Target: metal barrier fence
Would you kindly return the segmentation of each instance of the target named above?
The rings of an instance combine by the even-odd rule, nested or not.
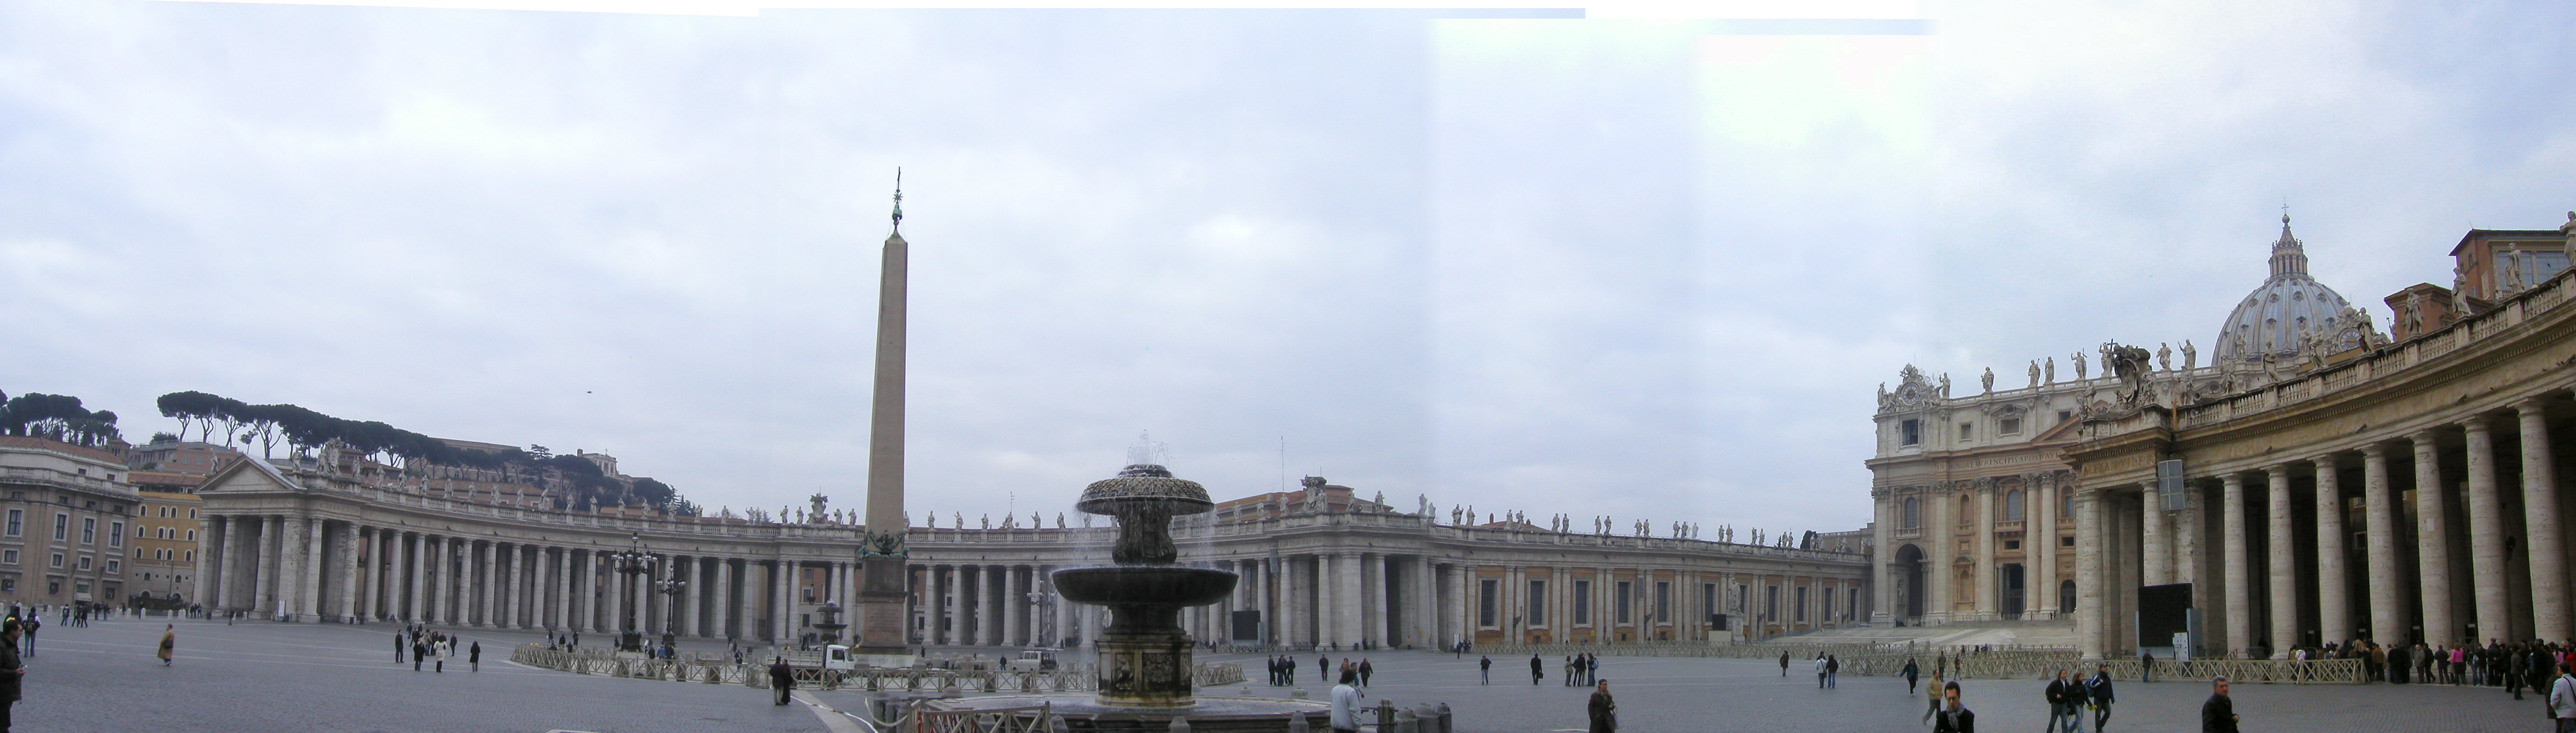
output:
[[[2207,680],[2223,675],[2236,682],[2306,684],[2357,684],[2366,682],[2360,660],[2157,660],[2153,667],[2154,679]],[[2141,663],[2136,659],[2083,660],[2071,651],[2054,656],[1980,654],[1951,658],[1959,679],[2051,680],[2061,668],[2080,676],[2090,676],[2098,666],[2106,666],[2115,680],[2140,680]],[[1899,675],[1909,658],[1917,663],[1920,676],[1930,677],[1936,658],[1921,655],[1879,654],[1837,657],[1841,672],[1863,675]]]
[[[1097,674],[1087,670],[1031,671],[984,670],[980,671],[919,668],[834,670],[796,666],[791,674],[799,685],[833,689],[936,691],[953,687],[962,691],[990,693],[1031,693],[1096,690]],[[513,650],[511,661],[530,666],[582,674],[714,684],[734,684],[765,689],[769,686],[767,666],[710,659],[645,659],[616,657],[612,654],[551,650],[540,644],[522,644]],[[1201,687],[1242,683],[1245,678],[1240,663],[1201,663],[1193,670],[1193,682]]]
[[[1587,653],[1599,656],[1728,658],[1743,659],[1776,659],[1786,652],[1792,660],[1809,660],[1820,654],[1853,655],[1885,654],[1889,648],[1878,644],[1749,644],[1715,645],[1693,642],[1663,644],[1490,644],[1471,647],[1466,653],[1501,656],[1508,655],[1568,656]]]

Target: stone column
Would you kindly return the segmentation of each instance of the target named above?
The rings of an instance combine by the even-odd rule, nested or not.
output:
[[[678,573],[677,577],[685,583],[679,590],[679,606],[676,617],[676,633],[683,637],[701,636],[700,613],[703,587],[702,568],[699,556],[674,556],[673,561]],[[851,612],[856,610],[845,605],[844,609]]]
[[[709,635],[728,639],[735,638],[729,626],[732,576],[732,561],[726,558],[715,558],[711,627]]]
[[[2077,632],[2076,637],[2082,657],[2089,660],[2103,658],[2106,650],[2102,601],[2103,581],[2102,546],[2108,539],[2102,504],[2105,492],[2100,489],[2077,489],[2077,523],[2079,536],[2089,535],[2090,539],[2078,539],[2076,558],[2077,605],[2075,611]]]
[[[1928,520],[1921,536],[1926,546],[1924,573],[1926,606],[1923,621],[1935,624],[1949,621],[1955,605],[1952,585],[1959,553],[1955,502],[1948,487],[1936,487],[1923,495]],[[1758,611],[1749,610],[1747,615],[1757,619],[1751,635],[1758,636],[1765,630],[1757,624],[1775,620],[1767,618],[1767,605]],[[1756,599],[1747,602],[1760,605]]]
[[[1353,551],[1344,551],[1337,561],[1337,567],[1344,571],[1338,579],[1341,587],[1336,589],[1336,598],[1341,601],[1344,612],[1340,615],[1343,625],[1337,634],[1346,646],[1357,645],[1363,639],[1361,627],[1363,623],[1361,606],[1366,603],[1366,595],[1363,581],[1365,573],[1359,567],[1360,553]]]
[[[2540,639],[2559,641],[2570,639],[2566,563],[2553,461],[2541,398],[2532,396],[2515,403],[2519,420],[2526,538],[2529,542],[2530,583],[2535,636]]]
[[[2247,549],[2249,535],[2246,524],[2242,473],[2232,471],[2222,475],[2222,531],[2224,576],[2225,650],[2231,658],[2248,658],[2253,639],[2250,598],[2250,560]]]
[[[340,598],[335,609],[344,620],[354,622],[363,618],[363,609],[361,604],[364,576],[360,553],[361,539],[359,528],[356,524],[344,524],[340,532],[335,552],[338,564],[336,571],[342,580],[339,589]]]
[[[225,605],[220,602],[221,580],[229,574],[223,563],[221,549],[224,540],[226,517],[217,515],[205,515],[198,550],[199,568],[189,600],[200,604],[210,609],[218,609]]]
[[[2291,648],[2298,644],[2296,577],[2291,488],[2288,464],[2266,466],[2267,481],[2268,569],[2269,596],[2267,605],[2270,622],[2270,659],[2287,659]]]
[[[2447,648],[2457,644],[2457,629],[2453,622],[2451,605],[2449,547],[2444,497],[2434,433],[2427,428],[2409,435],[2413,445],[2418,537],[2417,547],[2419,588],[2426,644]]]
[[[1897,543],[1892,536],[1901,522],[1901,499],[1890,488],[1875,486],[1872,490],[1873,518],[1872,526],[1874,546],[1885,549],[1872,555],[1871,577],[1874,583],[1893,588],[1894,569],[1892,560]],[[1889,599],[1894,594],[1882,593],[1873,599],[1870,606],[1872,624],[1887,625],[1894,619],[1893,606]]]
[[[2467,639],[2471,643],[2510,638],[2510,615],[2505,553],[2502,506],[2496,481],[2492,430],[2485,415],[2471,417],[2463,423],[2466,439],[2467,499],[2473,580],[2479,638]]]
[[[2370,599],[2370,637],[2384,645],[2407,643],[2408,626],[2399,592],[2400,579],[2396,565],[2394,498],[2390,494],[2385,448],[2376,442],[2364,446],[2365,480],[2364,491],[2366,529],[2368,536],[2368,580]]]
[[[976,637],[981,644],[996,646],[1001,644],[1001,619],[1002,615],[1000,566],[977,566],[977,618]]]
[[[276,614],[278,607],[277,601],[279,589],[278,576],[281,565],[279,558],[283,546],[280,541],[285,532],[283,516],[277,515],[267,515],[264,519],[263,531],[259,541],[259,549],[255,566],[257,574],[256,586],[257,592],[253,606],[256,614],[264,616]]]
[[[1999,597],[1999,572],[1995,560],[1995,494],[1993,481],[1980,479],[1975,488],[1975,515],[1971,521],[1975,551],[1974,581],[1966,591],[1973,593],[1977,621],[1989,621],[1998,619],[1997,604]]]
[[[425,535],[397,531],[394,541],[400,554],[393,583],[388,589],[396,598],[395,605],[399,606],[396,618],[406,623],[425,623],[427,579],[426,570]]]
[[[1341,589],[1333,568],[1336,561],[1332,555],[1319,554],[1314,556],[1315,570],[1314,578],[1316,619],[1314,643],[1319,647],[1339,643],[1341,639],[1340,621],[1342,614],[1335,597]]]
[[[541,546],[537,552],[539,573],[538,584],[542,590],[537,594],[538,610],[542,625],[550,631],[561,631],[569,628],[570,548],[547,548]]]
[[[791,644],[797,638],[793,611],[795,603],[794,587],[796,574],[798,569],[795,563],[781,557],[777,562],[776,571],[778,586],[776,611],[772,614],[777,630],[773,637],[780,644]]]
[[[578,610],[573,624],[576,631],[599,632],[598,585],[598,557],[596,551],[582,550],[576,562],[578,575],[574,591]]]
[[[1357,581],[1361,587],[1358,596],[1358,614],[1361,627],[1353,642],[1366,646],[1383,644],[1386,626],[1385,615],[1387,611],[1383,556],[1375,553],[1362,553],[1358,555],[1360,565]],[[1549,621],[1554,623],[1552,614]]]
[[[362,567],[355,575],[361,581],[355,597],[352,615],[365,620],[382,618],[381,596],[385,555],[382,535],[373,527],[352,525],[352,534],[357,536],[362,553],[351,555],[352,562]]]
[[[2204,552],[2206,528],[2206,504],[2201,484],[2187,479],[2183,510],[2172,518],[2174,524],[2173,541],[2176,582],[2192,584],[2193,608],[2203,609],[2204,630],[2210,621],[2224,624],[2223,606],[2218,603],[2219,590],[2210,581]],[[2206,639],[2194,643],[2206,644]]]
[[[2355,639],[2350,624],[2351,614],[2347,586],[2344,513],[2344,504],[2340,488],[2339,457],[2330,453],[2313,459],[2314,466],[2318,589],[2322,642],[2345,644]]]
[[[2175,582],[2175,568],[2172,538],[2171,513],[2164,508],[2158,486],[2150,481],[2141,495],[2141,553],[2145,585],[2163,585]]]
[[[1005,607],[1009,609],[1005,616],[1004,645],[1029,645],[1026,630],[1025,601],[1028,591],[1027,581],[1017,566],[1007,566],[1005,572],[1006,584],[1004,589]]]
[[[2026,479],[2024,544],[2027,556],[2033,559],[2032,566],[2026,570],[2024,619],[2051,619],[2056,617],[2058,596],[2057,549],[2058,504],[2056,500],[2056,474],[2039,474]],[[1880,550],[1873,557],[1888,557],[1892,551]],[[1858,592],[1863,585],[1855,585],[1845,592]],[[1885,578],[1882,573],[1872,577]]]
[[[473,543],[480,567],[480,576],[473,579],[475,590],[473,595],[479,603],[478,614],[473,623],[478,627],[495,627],[499,625],[496,619],[496,593],[499,585],[497,581],[499,568],[497,561],[498,549],[497,542],[486,540]]]
[[[1278,595],[1273,622],[1275,643],[1284,646],[1297,644],[1300,635],[1298,594],[1300,590],[1294,555],[1274,557],[1272,561],[1277,569],[1275,575]]]

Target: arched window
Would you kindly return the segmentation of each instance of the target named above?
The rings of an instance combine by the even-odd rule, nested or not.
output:
[[[1974,512],[1971,497],[1962,494],[1960,498],[1958,512],[1958,524],[1965,525],[1974,524]]]
[[[1905,497],[1903,505],[1903,527],[1907,529],[1916,529],[1920,527],[1920,508],[1918,499],[1914,497]]]
[[[2021,490],[2016,489],[2007,492],[2005,499],[2005,514],[2004,521],[2024,521],[2024,496]]]

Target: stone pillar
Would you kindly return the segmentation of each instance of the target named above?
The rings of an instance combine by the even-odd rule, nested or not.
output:
[[[211,609],[224,607],[220,599],[222,579],[229,574],[223,563],[223,557],[220,551],[226,534],[226,517],[218,515],[204,515],[204,520],[198,550],[199,569],[189,600]]]
[[[1360,553],[1353,551],[1344,551],[1337,560],[1336,567],[1342,570],[1342,575],[1337,578],[1341,587],[1336,589],[1336,598],[1341,601],[1344,612],[1339,616],[1343,624],[1337,635],[1345,646],[1357,645],[1362,639],[1362,615],[1361,606],[1367,601],[1363,582],[1365,573],[1359,567]]]
[[[497,627],[496,606],[496,595],[499,585],[497,581],[499,568],[497,563],[498,549],[497,542],[486,540],[472,543],[480,569],[480,576],[472,579],[475,590],[472,595],[480,605],[473,623],[478,627]]]
[[[2364,494],[2366,529],[2368,536],[2368,580],[2370,599],[2370,637],[2383,645],[2402,644],[2408,642],[2408,626],[2399,592],[2401,582],[2396,565],[2394,498],[2390,494],[2385,448],[2376,442],[2363,446],[2365,474]]]
[[[2165,510],[2157,485],[2151,482],[2147,484],[2141,498],[2142,509],[2140,522],[2142,542],[2141,551],[2145,585],[2163,585],[2175,582],[2174,551],[2172,540],[2172,513]]]
[[[1003,643],[1007,645],[1028,645],[1025,614],[1027,583],[1019,566],[1006,566],[1004,593],[1006,613]]]
[[[2078,539],[2076,558],[2077,605],[2075,611],[2077,632],[2076,637],[2082,657],[2089,660],[2103,658],[2106,650],[2104,627],[2105,613],[2102,602],[2104,575],[2102,547],[2108,539],[2102,504],[2105,492],[2100,489],[2077,489],[2077,521],[2080,535],[2090,535],[2090,540]]]
[[[2269,599],[2267,603],[2270,631],[2270,659],[2287,659],[2291,648],[2299,644],[2298,629],[2297,584],[2293,527],[2291,487],[2288,464],[2266,466],[2267,482],[2267,533]]]
[[[700,602],[703,588],[702,567],[697,556],[673,556],[677,578],[684,582],[677,594],[678,599],[675,620],[676,634],[682,637],[700,637]],[[844,604],[844,610],[856,611]]]
[[[2173,517],[2174,529],[2172,535],[2176,577],[2175,582],[2192,583],[2193,608],[2202,609],[2205,632],[2212,621],[2224,625],[2223,606],[2218,602],[2219,590],[2210,581],[2204,550],[2206,543],[2206,504],[2201,483],[2187,479],[2183,510]],[[2194,642],[2205,646],[2209,642],[2205,638]],[[2205,653],[2205,648],[2193,650],[2197,653]]]
[[[2496,480],[2492,431],[2487,418],[2482,415],[2471,417],[2462,424],[2466,435],[2467,503],[2478,638],[2467,639],[2473,644],[2489,640],[2501,641],[2511,637],[2502,505]]]
[[[575,562],[577,571],[574,593],[577,610],[572,626],[577,631],[599,632],[598,592],[598,557],[595,551],[581,549]]]
[[[540,593],[538,595],[539,615],[545,628],[553,632],[569,629],[570,548],[540,548],[538,552]]]
[[[2024,619],[2051,619],[2056,617],[2059,586],[2057,568],[2058,527],[2057,476],[2053,474],[2039,474],[2026,479],[2024,548],[2033,561],[2026,570]],[[1882,549],[1872,554],[1878,559],[1893,555],[1892,551]],[[1855,585],[1845,592],[1857,592],[1868,585]],[[1886,575],[1882,572],[1872,577],[1884,579]]]
[[[1300,632],[1299,593],[1301,588],[1295,566],[1295,555],[1273,557],[1272,562],[1277,569],[1275,574],[1278,598],[1274,615],[1277,620],[1273,623],[1275,643],[1284,646],[1292,646],[1299,642]]]
[[[730,627],[730,599],[732,595],[732,560],[725,558],[716,558],[715,562],[709,636],[731,639],[735,637]]]
[[[2530,584],[2535,637],[2554,642],[2570,639],[2566,561],[2551,447],[2542,402],[2537,396],[2518,401],[2515,406],[2519,419],[2526,537],[2529,542]]]
[[[1362,553],[1357,555],[1360,565],[1357,580],[1360,587],[1357,604],[1360,628],[1352,641],[1365,646],[1384,644],[1386,599],[1383,556],[1375,553]],[[1549,620],[1552,624],[1555,619],[1551,616]]]
[[[356,575],[361,581],[352,615],[367,620],[382,619],[382,588],[385,560],[383,536],[376,527],[352,526],[353,534],[357,535],[359,544],[364,550],[350,559],[362,567]]]
[[[2446,648],[2457,644],[2457,629],[2453,622],[2451,604],[2449,546],[2444,497],[2434,433],[2426,428],[2410,435],[2414,456],[2418,540],[2417,547],[2419,590],[2426,644]]]
[[[263,616],[274,615],[278,610],[278,576],[281,565],[279,558],[283,546],[279,541],[285,533],[283,516],[277,515],[267,515],[264,519],[264,527],[258,544],[259,548],[255,566],[257,574],[256,585],[257,592],[253,605],[255,614]]]
[[[776,625],[773,637],[779,645],[792,644],[797,637],[794,621],[793,609],[795,604],[794,587],[797,568],[795,563],[781,557],[777,562],[774,574],[777,580],[776,609],[771,615]]]
[[[1955,605],[1952,586],[1956,570],[1955,561],[1960,554],[1957,539],[1957,512],[1950,488],[1944,486],[1925,492],[1923,496],[1928,520],[1921,535],[1925,545],[1924,571],[1926,607],[1922,621],[1935,624],[1949,621]],[[1767,618],[1768,608],[1757,600],[1747,600],[1761,609],[1747,613],[1757,621],[1750,635],[1759,637],[1765,630],[1760,624],[1776,620]]]
[[[1997,604],[1999,597],[1999,572],[1995,560],[1995,492],[1992,480],[1979,480],[1975,485],[1975,515],[1971,521],[1975,551],[1974,579],[1967,591],[1973,594],[1976,619],[1982,621],[1998,620]]]
[[[2222,475],[2222,531],[2224,576],[2225,650],[2231,658],[2248,658],[2253,639],[2250,596],[2250,560],[2247,549],[2249,535],[2244,509],[2243,474],[2232,471]]]
[[[2312,460],[2314,466],[2318,589],[2322,642],[2344,644],[2354,640],[2350,623],[2351,614],[2347,586],[2344,512],[2345,507],[2340,488],[2339,458],[2330,452]]]
[[[354,622],[363,618],[363,609],[361,604],[364,576],[360,548],[362,543],[360,528],[354,524],[344,524],[339,534],[334,553],[337,559],[335,571],[341,579],[336,607],[329,610],[337,610],[344,621]]]
[[[1894,548],[1898,546],[1892,535],[1898,529],[1902,519],[1901,505],[1902,499],[1887,487],[1874,487],[1872,491],[1873,515],[1872,527],[1874,547],[1886,548],[1872,555],[1871,577],[1875,583],[1885,587],[1893,587],[1894,570],[1893,563]],[[1872,624],[1889,625],[1894,617],[1893,605],[1890,601],[1891,593],[1880,593],[1870,603]]]
[[[1315,613],[1316,617],[1314,642],[1317,646],[1338,645],[1341,640],[1341,609],[1336,597],[1342,589],[1334,570],[1336,560],[1332,555],[1318,554],[1314,558]]]

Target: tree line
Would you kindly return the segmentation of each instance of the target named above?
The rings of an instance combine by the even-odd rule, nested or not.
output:
[[[88,411],[76,396],[27,393],[12,397],[0,391],[0,435],[37,437],[88,447],[105,448],[121,439],[116,413],[106,410]]]
[[[264,457],[273,457],[273,449],[283,442],[291,457],[306,458],[308,451],[333,443],[409,475],[424,476],[438,468],[464,468],[499,474],[504,482],[523,482],[557,492],[568,509],[593,501],[606,506],[647,506],[682,515],[697,515],[700,509],[665,483],[647,477],[625,482],[605,474],[596,463],[576,455],[554,455],[541,445],[492,451],[458,447],[441,440],[376,421],[351,421],[290,404],[252,404],[204,392],[184,391],[162,395],[155,401],[162,415],[180,421],[178,439],[185,441],[192,430],[199,440],[230,446],[260,444]]]

